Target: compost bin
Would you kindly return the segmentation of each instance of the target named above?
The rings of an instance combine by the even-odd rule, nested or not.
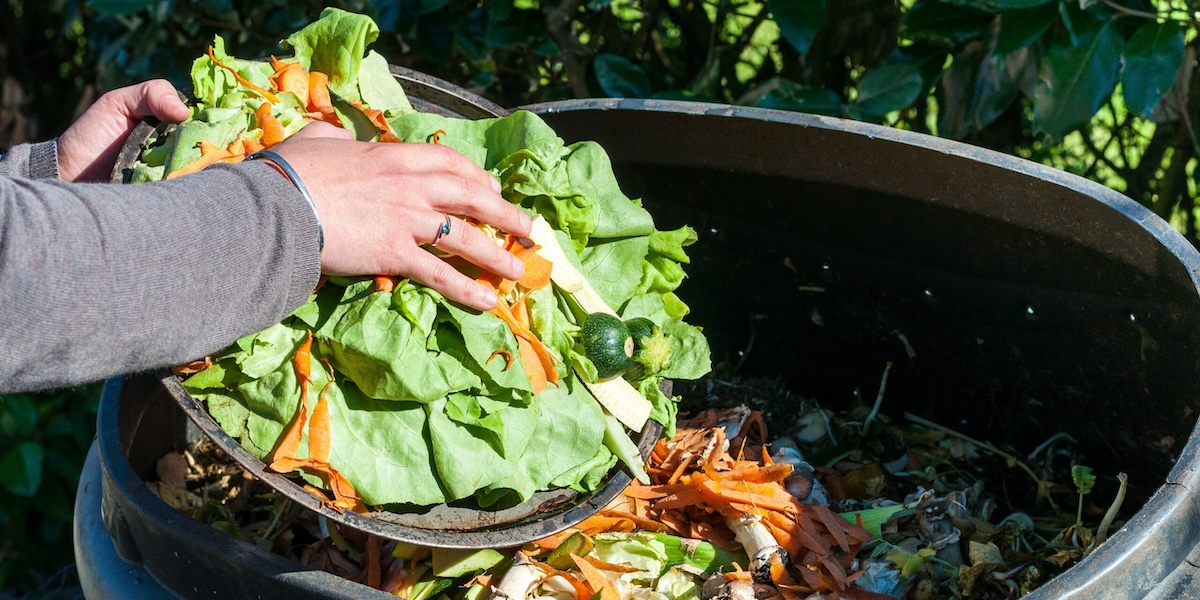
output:
[[[847,120],[720,105],[648,100],[579,100],[531,106],[568,142],[592,138],[607,150],[626,194],[641,198],[663,230],[688,223],[700,233],[680,295],[693,307],[691,321],[705,328],[716,360],[738,365],[740,372],[783,379],[801,395],[847,400],[887,362],[895,365],[882,411],[922,415],[996,444],[1028,449],[1058,432],[1071,434],[1098,473],[1129,472],[1140,506],[1126,506],[1127,524],[1085,560],[1031,594],[1029,598],[1125,598],[1189,596],[1200,530],[1194,428],[1200,391],[1200,257],[1181,235],[1141,206],[1103,186],[1020,159],[946,140]],[[102,400],[98,440],[78,491],[76,518],[77,558],[87,597],[228,597],[365,598],[390,596],[290,562],[212,530],[171,509],[144,488],[154,460],[184,438],[186,420],[154,375],[108,381]],[[410,94],[434,98],[428,106],[474,118],[496,112],[446,83],[409,77]]]

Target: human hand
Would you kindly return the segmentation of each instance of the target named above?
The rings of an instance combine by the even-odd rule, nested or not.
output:
[[[302,139],[295,136],[272,148],[294,168],[312,197],[324,227],[325,244],[321,259],[322,271],[334,275],[395,275],[407,277],[436,290],[451,300],[485,311],[496,306],[496,293],[460,272],[421,246],[436,242],[437,248],[465,259],[483,269],[509,279],[519,279],[525,265],[463,219],[470,218],[517,235],[528,235],[531,225],[530,218],[499,195],[500,185],[495,178],[449,147],[422,143],[386,144],[317,137]],[[449,217],[450,233],[437,235]]]
[[[74,182],[107,180],[120,150],[128,136],[142,119],[153,116],[164,122],[177,123],[189,117],[189,110],[179,98],[176,89],[166,80],[153,80],[111,91],[103,95],[93,104],[59,137],[57,142],[59,174],[62,180]]]

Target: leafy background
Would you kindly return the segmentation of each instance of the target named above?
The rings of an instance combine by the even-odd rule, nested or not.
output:
[[[0,0],[0,147],[54,136],[103,91],[155,76],[184,85],[191,60],[202,53],[214,34],[225,36],[232,54],[249,57],[281,52],[276,41],[315,18],[326,4],[373,15],[384,31],[374,47],[391,61],[455,82],[507,107],[565,98],[609,96],[683,98],[833,115],[933,134],[1017,155],[1101,182],[1148,206],[1197,243],[1194,171],[1200,151],[1194,120],[1200,96],[1195,78],[1199,0],[363,0],[322,3],[300,0]],[[70,561],[70,498],[94,420],[96,387],[45,395],[0,397],[0,597],[25,595]]]

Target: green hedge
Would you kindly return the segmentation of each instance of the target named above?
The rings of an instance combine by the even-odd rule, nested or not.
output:
[[[21,592],[37,588],[64,565],[73,561],[71,521],[76,487],[83,462],[94,436],[99,385],[42,394],[17,394],[0,397],[0,532],[0,589]]]

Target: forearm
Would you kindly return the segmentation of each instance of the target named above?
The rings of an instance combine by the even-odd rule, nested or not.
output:
[[[33,179],[58,178],[56,146],[56,141],[52,140],[46,142],[19,145],[10,149],[8,153],[0,156],[0,176],[20,177]]]
[[[219,350],[239,337],[272,325],[304,302],[319,278],[316,220],[303,198],[266,164],[220,166],[175,181],[129,186],[63,183],[58,181],[0,178],[0,364],[0,392],[64,386],[184,362]]]

